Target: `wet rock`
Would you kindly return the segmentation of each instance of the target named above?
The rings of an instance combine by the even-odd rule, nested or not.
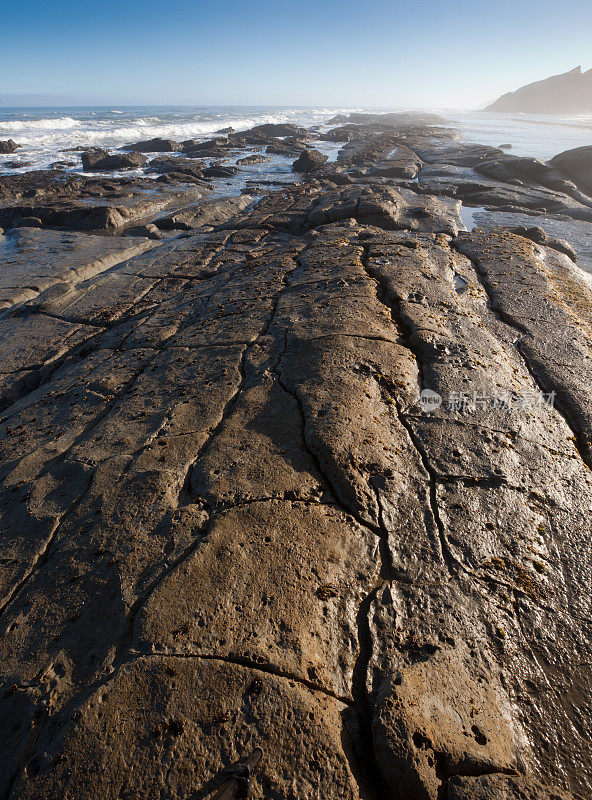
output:
[[[209,156],[215,155],[219,152],[225,154],[230,145],[227,138],[218,137],[213,139],[204,141],[194,140],[187,140],[182,142],[182,152],[189,154],[201,154]]]
[[[509,182],[516,180],[526,181],[545,186],[555,190],[569,192],[573,185],[564,178],[558,171],[539,159],[523,157],[507,156],[492,160],[482,161],[475,165],[475,171],[488,176],[502,181]]]
[[[146,168],[146,172],[155,172],[165,174],[171,172],[178,172],[186,170],[193,170],[197,171],[205,168],[205,161],[198,159],[194,159],[183,156],[160,156],[149,161]]]
[[[0,141],[0,154],[11,154],[16,152],[19,147],[22,147],[16,143],[11,139],[8,140]]]
[[[251,797],[259,799],[265,796],[266,786],[271,785],[280,800],[305,796],[315,786],[327,800],[358,800],[359,794],[342,736],[342,718],[351,715],[347,705],[276,676],[241,665],[156,656],[143,658],[126,666],[109,686],[92,694],[67,737],[63,756],[54,771],[44,763],[35,776],[23,776],[16,793],[29,792],[31,800],[44,797],[56,780],[67,781],[80,800],[89,800],[98,792],[107,794],[115,784],[117,791],[144,795],[171,785],[195,794],[219,786],[222,770],[251,753],[255,742],[262,742],[268,755],[251,782]],[[122,759],[109,768],[100,771],[92,788],[74,753],[76,748],[87,752],[92,764],[100,755],[100,740],[122,737]],[[175,756],[169,765],[162,757],[174,748]],[[123,766],[127,762],[136,765],[131,773]],[[169,692],[170,680],[175,681],[176,692]],[[303,722],[296,729],[292,723],[295,717]],[[229,753],[228,737],[232,742]]]
[[[474,219],[478,229],[491,230],[497,228],[504,228],[512,230],[520,235],[524,235],[527,230],[535,225],[544,229],[547,236],[547,244],[553,242],[558,250],[567,254],[574,261],[577,254],[578,265],[587,271],[592,271],[592,223],[583,221],[571,220],[562,216],[556,218],[546,215],[521,214],[508,212],[481,211],[476,213]]]
[[[309,173],[319,171],[328,159],[328,157],[318,151],[313,149],[314,150],[304,150],[297,160],[293,163],[292,167],[295,172]]]
[[[181,186],[179,181],[171,181],[171,186],[154,191],[158,186],[152,179],[140,178],[103,178],[72,175],[50,170],[0,176],[0,220],[5,227],[17,226],[20,220],[35,217],[41,220],[44,226],[57,226],[77,230],[117,229],[137,220],[153,216],[167,208],[183,206],[191,199],[202,197],[206,192],[202,186],[191,187]]]
[[[204,172],[205,164],[202,160],[183,157],[165,157],[156,158],[151,160],[146,167],[146,172],[150,173],[152,172],[168,176],[171,181],[189,181],[199,183],[203,181],[204,177],[203,170]]]
[[[0,284],[0,306],[5,309],[28,300],[59,285],[66,286],[76,282],[90,279],[152,246],[146,242],[133,242],[127,239],[53,230],[38,230],[42,223],[39,219],[34,227],[20,226],[10,231],[11,248],[0,254],[1,271]],[[31,252],[35,254],[34,262],[31,258]]]
[[[411,149],[403,145],[397,147],[388,154],[386,159],[370,170],[369,175],[379,177],[389,177],[405,179],[413,179],[417,176],[422,165],[421,161]]]
[[[203,201],[194,207],[155,220],[156,226],[162,230],[189,230],[206,226],[214,227],[222,224],[247,207],[252,203],[254,198],[246,191],[241,196]]]
[[[319,138],[324,141],[339,142],[348,142],[354,139],[359,139],[363,130],[357,125],[345,125],[333,129],[320,135]]]
[[[111,154],[107,151],[98,149],[82,152],[82,166],[85,171],[109,171],[135,169],[144,165],[147,161],[146,156],[139,152],[134,152],[118,154]]]
[[[129,144],[119,148],[120,150],[137,152],[142,153],[165,152],[174,152],[182,150],[182,144],[178,142],[168,139],[157,138],[152,139]]]
[[[218,178],[231,177],[235,175],[240,171],[239,168],[232,166],[211,166],[202,170],[203,176],[207,178]]]
[[[551,159],[549,163],[558,170],[570,179],[574,181],[578,187],[585,191],[588,195],[592,194],[592,146],[585,146],[561,153]]]
[[[308,136],[308,132],[303,127],[288,123],[268,123],[253,127],[248,131],[244,133],[249,134],[260,134],[264,136],[275,137]]]
[[[548,237],[543,228],[537,226],[526,228],[520,226],[509,229],[511,232],[524,237],[538,244],[545,245],[570,257],[572,261],[576,262],[578,257],[576,252],[572,246],[565,240]]]
[[[22,217],[16,221],[15,226],[17,228],[23,227],[28,228],[42,227],[44,222],[38,217],[30,216],[32,217]]]
[[[278,140],[273,142],[266,147],[266,152],[270,154],[279,155],[289,157],[299,156],[307,147],[307,141],[302,139],[293,137],[289,137],[282,140]]]
[[[254,154],[238,159],[236,163],[239,166],[245,166],[263,163],[267,163],[272,160],[266,156]]]
[[[27,167],[32,165],[33,162],[20,160],[13,160],[9,161],[2,162],[2,166],[6,168],[13,169],[18,169]]]
[[[590,210],[582,200],[544,186],[545,172],[531,171],[528,186],[481,174],[474,167],[499,158],[487,148],[463,147],[445,129],[393,122],[390,131],[362,131],[339,160],[308,179],[270,189],[256,202],[247,196],[204,201],[152,180],[10,175],[0,180],[3,219],[66,220],[85,207],[126,208],[155,240],[12,227],[3,239],[0,396],[0,615],[2,791],[16,800],[63,796],[65,789],[79,797],[204,796],[215,791],[220,770],[261,746],[265,753],[250,796],[285,799],[386,797],[419,800],[589,797],[590,717],[592,442],[592,284],[555,241],[576,230],[582,243],[592,223],[567,217]],[[496,229],[461,232],[461,203],[452,193],[533,203],[532,213],[476,211]],[[419,183],[373,173],[390,164],[419,163]],[[541,212],[551,198],[557,210]]]
[[[59,160],[52,163],[50,166],[51,169],[65,169],[71,167],[77,166],[76,162],[65,160]]]

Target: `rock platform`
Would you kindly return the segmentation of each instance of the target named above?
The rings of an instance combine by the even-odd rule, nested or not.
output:
[[[559,800],[592,796],[590,706],[592,517],[592,289],[590,279],[556,243],[557,227],[539,242],[501,225],[466,230],[461,201],[477,196],[498,213],[524,215],[537,198],[535,226],[559,217],[567,239],[571,220],[592,222],[592,208],[573,186],[551,189],[528,177],[511,184],[475,173],[476,146],[464,145],[443,128],[389,118],[388,133],[365,118],[349,122],[342,154],[301,183],[245,200],[212,200],[164,226],[171,238],[129,237],[123,224],[109,234],[52,227],[8,227],[1,242],[0,381],[1,690],[2,797],[15,800],[209,797],[223,779],[223,770],[261,746],[264,756],[249,789],[251,798],[347,800]],[[429,392],[442,402],[426,407]]]

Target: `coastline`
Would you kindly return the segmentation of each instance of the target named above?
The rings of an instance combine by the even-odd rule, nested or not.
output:
[[[592,270],[592,201],[581,186],[549,164],[463,141],[445,122],[419,116],[346,114],[319,131],[279,126],[169,143],[170,151],[146,153],[146,163],[160,158],[158,178],[62,174],[57,171],[0,175],[0,312],[3,583],[1,656],[5,672],[2,786],[10,800],[48,798],[67,790],[81,800],[164,792],[205,797],[228,765],[262,745],[264,754],[252,797],[299,798],[569,798],[590,794],[588,721],[574,722],[572,697],[584,697],[589,649],[592,467],[592,289],[577,264]],[[220,196],[219,182],[250,174],[238,159],[282,155],[290,167],[283,186],[249,178],[233,196]],[[124,158],[144,150],[131,140],[125,150],[91,156]],[[476,209],[474,231],[463,225],[462,204]],[[431,410],[423,403],[428,390],[442,402]]]
[[[148,106],[115,108],[109,107],[72,107],[14,108],[0,105],[0,140],[11,138],[24,145],[24,158],[32,162],[30,169],[48,168],[51,163],[70,158],[66,152],[73,147],[95,147],[118,148],[132,141],[157,137],[181,140],[191,138],[205,140],[215,135],[217,130],[231,127],[237,131],[244,131],[258,124],[273,123],[291,123],[308,128],[319,126],[320,130],[328,130],[327,121],[336,114],[405,112],[406,109],[323,108],[242,106],[232,107],[170,107]],[[577,115],[570,117],[485,112],[478,110],[438,108],[432,110],[463,136],[466,141],[497,146],[506,142],[512,143],[514,154],[547,159],[561,151],[588,144],[592,117]],[[2,163],[11,159],[0,159],[0,173],[11,170]],[[74,166],[65,170],[81,170],[76,157]]]

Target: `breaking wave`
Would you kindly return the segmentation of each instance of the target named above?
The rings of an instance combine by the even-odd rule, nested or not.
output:
[[[66,114],[58,112],[52,117],[47,108],[43,111],[12,109],[0,109],[0,138],[11,138],[24,147],[18,153],[25,156],[38,168],[46,167],[53,161],[64,158],[63,151],[73,148],[89,146],[119,147],[138,140],[158,137],[180,140],[207,137],[222,129],[230,127],[239,132],[260,124],[290,122],[305,126],[323,124],[333,115],[359,109],[329,108],[213,108],[194,109],[182,108],[146,108],[130,108],[108,109],[68,109]]]
[[[6,132],[29,131],[43,131],[48,129],[65,131],[80,127],[83,123],[79,120],[66,116],[60,118],[52,119],[22,120],[0,121],[0,134]]]

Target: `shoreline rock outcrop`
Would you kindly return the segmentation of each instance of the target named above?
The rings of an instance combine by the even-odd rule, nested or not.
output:
[[[176,152],[182,149],[181,143],[172,140],[159,138],[158,137],[150,140],[146,140],[126,145],[120,148],[120,150],[144,153],[163,152]]]
[[[147,160],[146,156],[139,152],[131,152],[112,154],[105,150],[99,149],[94,149],[82,153],[81,157],[83,170],[91,172],[125,170],[136,169],[143,166]]]
[[[191,198],[159,183],[142,223],[159,239],[127,235],[130,219],[100,236],[67,223],[76,203],[140,201],[143,179],[0,178],[0,223],[5,230],[0,281],[0,533],[1,791],[12,800],[211,796],[229,768],[261,746],[264,756],[249,789],[251,798],[350,800],[581,800],[592,793],[589,690],[592,638],[589,578],[592,561],[592,283],[561,240],[592,225],[592,207],[549,181],[548,168],[509,161],[499,150],[464,144],[442,125],[394,121],[364,119],[333,161],[298,183],[254,196]],[[490,225],[469,230],[463,200],[486,196]],[[39,228],[17,226],[26,210],[40,220]]]
[[[327,161],[328,157],[317,150],[313,149],[304,149],[298,158],[293,164],[293,171],[303,173],[311,173],[320,170]]]
[[[585,146],[562,152],[551,159],[549,163],[555,168],[572,180],[581,190],[592,196],[592,146]]]

